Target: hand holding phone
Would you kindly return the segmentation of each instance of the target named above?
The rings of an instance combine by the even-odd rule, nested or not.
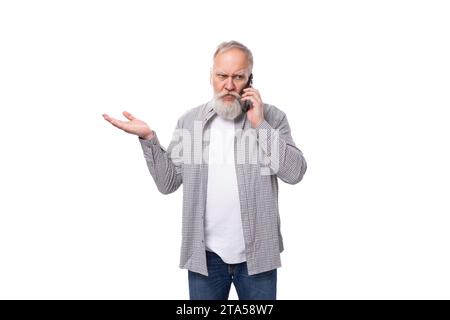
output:
[[[245,113],[250,109],[251,105],[252,105],[250,100],[246,100],[242,105],[242,112]],[[244,89],[252,86],[253,78],[253,74],[250,74],[249,79]],[[242,89],[241,94],[242,96],[244,92],[244,91]]]

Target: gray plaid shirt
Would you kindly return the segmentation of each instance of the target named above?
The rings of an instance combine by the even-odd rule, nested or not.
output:
[[[252,275],[281,267],[280,253],[284,250],[280,227],[280,221],[278,209],[278,178],[289,184],[295,184],[301,181],[307,167],[303,154],[296,146],[291,136],[290,128],[285,113],[271,105],[264,104],[264,121],[256,128],[252,128],[244,113],[234,120],[236,130],[234,147],[235,155],[235,163],[245,244],[248,273]],[[211,117],[217,116],[210,101],[188,111],[179,119],[171,142],[167,150],[160,145],[156,132],[150,140],[144,140],[139,138],[149,170],[160,192],[166,194],[174,192],[183,183],[182,243],[181,248],[180,267],[208,276],[206,260],[204,234],[204,219],[207,193],[209,129]]]

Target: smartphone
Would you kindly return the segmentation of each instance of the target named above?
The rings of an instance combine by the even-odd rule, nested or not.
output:
[[[250,109],[251,105],[251,101],[247,100],[242,104],[242,112],[245,113]],[[250,74],[248,81],[244,89],[247,88],[251,87],[253,82],[253,74]],[[241,91],[241,96],[244,92],[245,91]]]

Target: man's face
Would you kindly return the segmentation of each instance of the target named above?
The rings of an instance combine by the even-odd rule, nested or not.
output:
[[[216,98],[220,100],[226,105],[231,105],[236,103],[237,98],[245,87],[249,77],[248,60],[245,53],[238,49],[231,49],[222,53],[221,53],[216,56],[211,74],[211,80]]]

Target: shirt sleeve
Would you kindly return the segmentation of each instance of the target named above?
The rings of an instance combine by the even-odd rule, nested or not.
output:
[[[179,121],[167,150],[160,144],[157,134],[153,131],[154,134],[152,138],[147,140],[139,138],[139,139],[149,171],[154,180],[159,191],[164,194],[170,194],[177,190],[182,183],[182,173],[183,169],[182,164],[182,146],[180,132],[181,130]]]
[[[273,128],[265,119],[255,128],[259,150],[262,155],[262,159],[265,166],[261,168],[261,173],[266,175],[275,174],[283,181],[290,184],[295,184],[301,181],[306,171],[307,167],[306,161],[301,150],[297,148],[292,138],[289,124],[285,113]]]

